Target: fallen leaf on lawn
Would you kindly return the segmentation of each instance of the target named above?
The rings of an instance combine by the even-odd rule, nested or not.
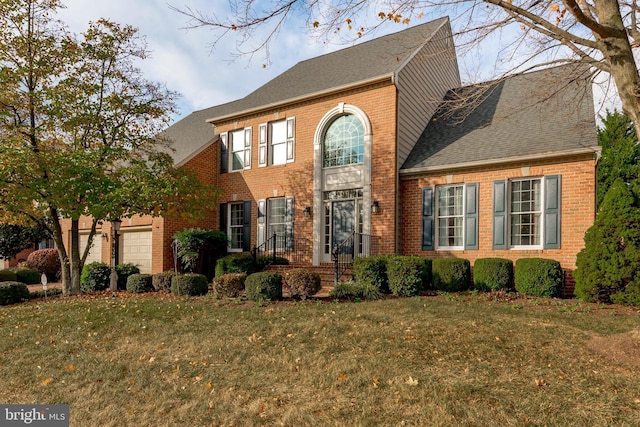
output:
[[[545,380],[544,379],[540,379],[536,378],[535,381],[537,386],[546,386],[547,384]]]
[[[210,390],[214,387],[212,385],[210,382],[206,384],[206,388]]]
[[[70,365],[65,366],[65,370],[70,372],[75,370],[75,368],[73,364],[68,364]]]
[[[345,374],[342,373],[338,375],[338,379],[341,381],[346,381],[347,377]]]
[[[372,379],[374,387],[375,388],[377,388],[379,385],[379,381],[378,377],[374,376]]]
[[[51,377],[47,377],[49,378],[46,378],[42,380],[41,379],[41,383],[44,385],[47,385],[52,382],[52,378]]]
[[[134,379],[130,379],[129,381],[130,385],[134,385],[136,384],[136,380]]]
[[[411,385],[409,386],[414,386],[418,385],[418,381],[417,379],[413,379],[410,375],[406,382],[406,384]]]

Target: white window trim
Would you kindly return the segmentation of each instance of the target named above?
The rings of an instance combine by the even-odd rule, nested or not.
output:
[[[244,208],[244,202],[240,201],[241,202],[228,202],[227,205],[227,236],[229,236],[229,241],[228,252],[243,252],[242,243],[240,248],[233,248],[231,245],[231,236],[232,236],[231,232],[232,228],[238,228],[238,226],[232,227],[232,218],[231,214],[233,205],[240,205],[242,208],[243,215],[245,215]],[[242,230],[245,224],[239,226]]]
[[[540,250],[544,249],[545,234],[545,226],[544,222],[545,212],[545,181],[544,176],[535,176],[533,177],[528,177],[509,179],[508,182],[507,205],[507,245],[510,250]],[[539,180],[541,189],[540,194],[540,221],[539,225],[540,233],[540,243],[537,245],[512,245],[512,212],[511,208],[512,196],[512,182],[531,181],[533,180]]]
[[[227,167],[228,172],[237,172],[251,169],[252,143],[252,127],[245,127],[247,128],[233,130],[225,133],[225,141],[227,145],[228,158]],[[234,143],[233,138],[233,134],[239,134],[242,133],[243,146],[243,150],[234,151],[233,146]],[[239,153],[242,152],[242,159],[243,163],[242,167],[238,169],[234,169],[233,156],[235,152]]]
[[[465,250],[466,239],[465,226],[465,217],[464,212],[466,212],[466,185],[462,183],[460,184],[451,184],[436,186],[434,188],[435,193],[433,198],[434,202],[434,219],[435,223],[433,227],[434,231],[434,246],[436,251],[454,251]],[[440,230],[438,222],[440,218],[438,211],[439,206],[438,201],[438,190],[444,188],[449,188],[452,187],[462,187],[462,246],[441,246],[439,243],[439,234]]]

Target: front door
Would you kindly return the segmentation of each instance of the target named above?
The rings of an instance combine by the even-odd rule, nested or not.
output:
[[[350,236],[352,232],[356,229],[356,211],[355,200],[347,200],[343,201],[336,201],[332,203],[332,247],[341,243]]]
[[[332,252],[334,247],[340,244],[350,237],[353,232],[362,233],[362,198],[359,190],[351,190],[342,192],[326,193],[339,197],[334,197],[333,199],[325,198],[324,237],[324,252],[322,258],[322,262],[332,262]],[[349,253],[353,253],[353,248],[346,248]]]

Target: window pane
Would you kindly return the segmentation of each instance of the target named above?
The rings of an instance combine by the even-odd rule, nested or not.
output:
[[[338,118],[330,125],[325,134],[323,146],[323,163],[324,167],[340,166],[362,163],[364,160],[364,127],[358,118],[352,115],[346,115]]]
[[[541,244],[541,208],[542,204],[541,195],[541,179],[531,179],[527,180],[512,181],[511,185],[511,246],[533,246]]]
[[[242,249],[243,233],[244,212],[242,203],[234,203],[230,205],[229,235],[231,242],[231,249]]]
[[[275,122],[270,124],[270,141],[271,149],[270,160],[272,165],[285,164],[286,162],[286,132],[287,134],[286,120]]]
[[[268,220],[268,238],[269,238],[276,234],[277,238],[277,248],[282,249],[285,243],[284,239],[286,235],[286,199],[284,198],[274,198],[268,200],[268,212],[267,216]]]
[[[463,224],[464,220],[463,213],[463,186],[448,186],[444,187],[438,187],[437,192],[437,222],[438,244],[441,247],[459,247],[463,246]]]

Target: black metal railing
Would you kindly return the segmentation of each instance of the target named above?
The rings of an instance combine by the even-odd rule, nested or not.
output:
[[[278,235],[274,233],[263,243],[253,248],[251,252],[254,260],[254,266],[257,266],[259,257],[265,263],[262,267],[277,263],[278,258],[285,258],[291,263],[301,263],[310,262],[310,241],[305,238],[292,238],[285,235]]]
[[[354,230],[345,240],[333,246],[332,255],[334,266],[334,281],[336,285],[339,281],[340,277],[352,266],[354,257],[363,256],[378,255],[379,237],[355,232]]]

